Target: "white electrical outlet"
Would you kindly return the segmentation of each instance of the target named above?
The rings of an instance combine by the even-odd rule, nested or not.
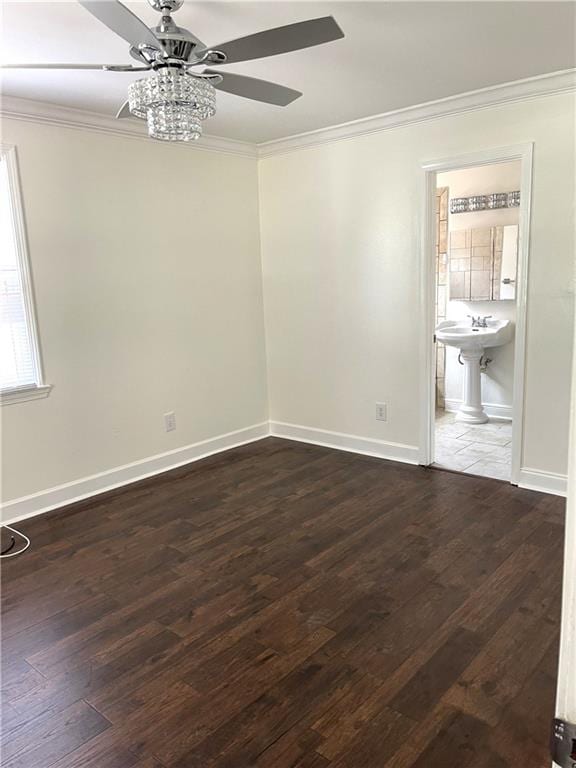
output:
[[[376,420],[387,422],[387,403],[376,403]]]
[[[174,431],[176,429],[176,425],[175,412],[171,412],[164,414],[164,423],[166,432]]]

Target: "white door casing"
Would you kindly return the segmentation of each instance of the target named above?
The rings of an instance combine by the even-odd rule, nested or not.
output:
[[[423,189],[420,262],[421,286],[421,338],[420,357],[421,361],[420,432],[420,464],[430,465],[434,457],[435,367],[434,321],[435,289],[435,211],[436,177],[440,172],[520,160],[521,171],[516,304],[515,352],[514,363],[512,465],[511,482],[517,485],[521,469],[524,425],[525,356],[526,344],[527,299],[532,178],[533,142],[504,147],[489,148],[472,153],[422,163]]]

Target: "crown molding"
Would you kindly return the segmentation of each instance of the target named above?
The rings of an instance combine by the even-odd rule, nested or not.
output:
[[[150,141],[144,123],[135,119],[118,119],[103,114],[16,97],[3,96],[0,102],[0,117],[53,126],[84,130],[127,138]],[[199,142],[186,142],[162,143],[174,147],[239,155],[256,158],[258,154],[257,146],[251,143],[204,134]]]
[[[576,91],[576,69],[570,69],[481,89],[337,125],[258,144],[204,134],[199,142],[175,143],[169,146],[204,151],[210,151],[257,158],[267,157],[388,130],[407,125],[516,102],[551,96]],[[150,141],[144,125],[141,121],[129,119],[119,120],[103,114],[26,99],[4,96],[0,101],[0,117],[60,127],[85,130],[128,138]]]
[[[540,98],[568,92],[576,90],[576,69],[570,69],[489,87],[345,123],[284,138],[257,144],[258,156],[262,158],[287,153],[306,148],[311,148],[338,141],[389,130],[402,126],[422,122],[510,103]]]

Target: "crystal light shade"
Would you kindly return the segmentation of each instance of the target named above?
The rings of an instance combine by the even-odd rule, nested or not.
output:
[[[154,138],[170,141],[188,141],[198,139],[202,133],[202,121],[213,116],[216,111],[216,91],[208,80],[192,76],[177,68],[165,68],[146,78],[135,81],[129,85],[128,90],[130,112],[136,116],[147,120],[149,135]]]

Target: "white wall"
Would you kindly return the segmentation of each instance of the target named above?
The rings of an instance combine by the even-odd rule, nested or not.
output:
[[[557,700],[556,705],[556,717],[560,718],[572,723],[576,722],[576,344],[575,342],[573,362],[573,374],[571,392],[570,435],[567,502],[566,511],[562,607],[561,616],[561,632],[559,658]]]
[[[270,157],[260,163],[261,222],[271,419],[278,421],[416,446],[419,439],[420,320],[419,289],[420,220],[422,205],[422,162],[528,141],[535,141],[533,205],[529,283],[525,431],[522,466],[546,472],[566,474],[573,299],[574,99],[569,93],[452,116]],[[376,400],[390,404],[387,423],[373,418]]]
[[[520,190],[521,166],[520,160],[442,173],[437,176],[438,187],[449,187],[449,198],[466,197],[473,195]],[[486,373],[482,375],[482,399],[484,404],[503,406],[511,410],[513,398],[514,341],[502,347],[489,349],[488,355],[492,360]],[[480,227],[489,227],[519,224],[519,208],[510,208],[449,215],[448,222],[449,232]],[[492,315],[499,319],[515,322],[516,306],[513,300],[472,302],[448,301],[446,319],[461,319],[471,315]],[[445,393],[447,401],[461,401],[463,385],[462,367],[457,363],[458,351],[455,347],[446,347]]]
[[[534,184],[529,285],[524,467],[552,473],[565,474],[573,308],[574,98],[566,94],[452,116],[260,160],[260,188],[255,159],[5,119],[2,140],[17,145],[46,379],[54,388],[48,399],[2,407],[3,499],[15,499],[251,425],[271,419],[416,448],[419,437],[420,318],[419,271],[422,162],[496,146],[535,141]],[[162,414],[175,410],[178,430],[165,434]],[[388,422],[375,421],[375,401],[388,402]],[[264,336],[261,269],[265,280],[266,346]],[[270,411],[266,400],[266,358],[270,393]]]
[[[17,147],[46,381],[54,387],[48,399],[2,407],[4,500],[14,499],[266,420],[267,411],[256,160],[154,142],[6,120],[2,122],[3,140]],[[170,433],[164,432],[163,413],[174,410],[178,429]]]

